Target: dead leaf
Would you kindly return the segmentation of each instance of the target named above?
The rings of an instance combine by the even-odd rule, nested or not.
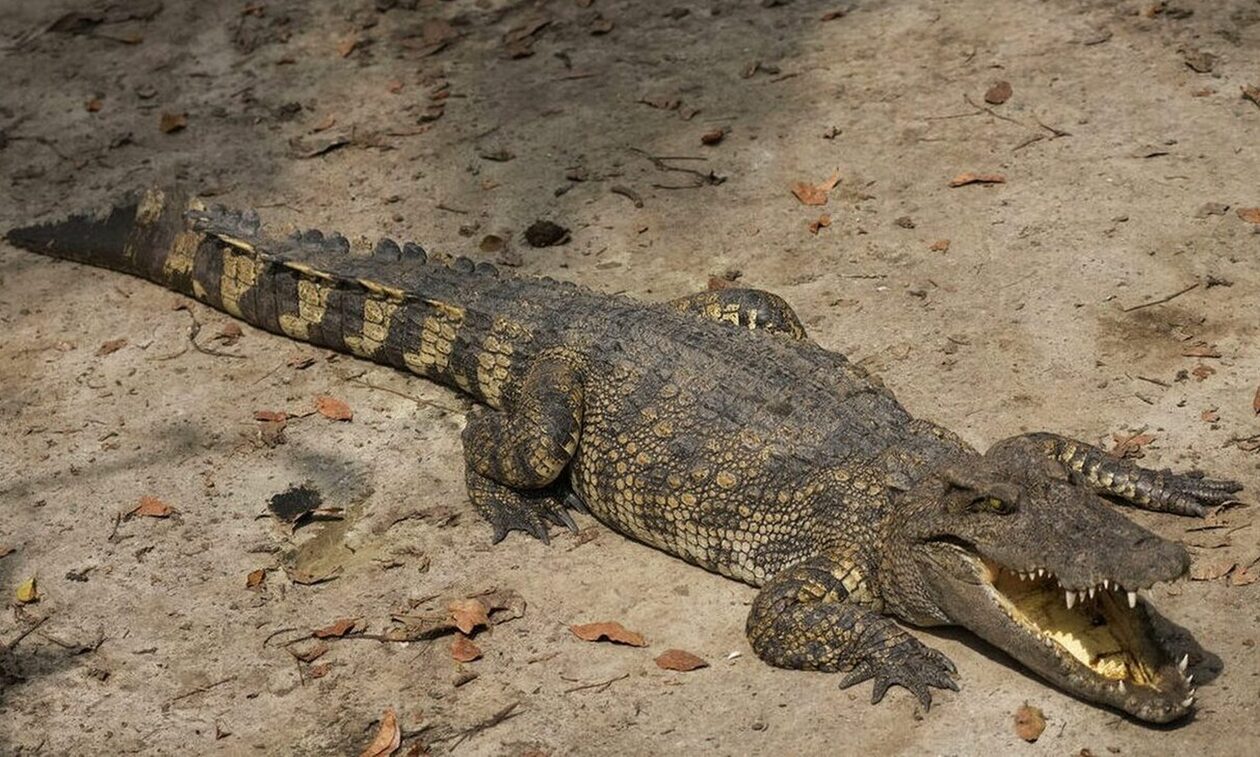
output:
[[[955,188],[965,186],[971,184],[990,184],[1005,183],[1006,179],[1004,175],[1000,174],[981,174],[970,172],[964,172],[956,176],[949,181],[949,186]]]
[[[386,632],[391,641],[411,641],[431,639],[458,631],[449,609],[437,613],[412,614],[404,612],[396,612],[392,614],[393,620],[404,625],[399,628],[393,628]],[[504,622],[523,617],[526,606],[524,599],[515,591],[509,589],[478,594],[476,599],[488,608],[488,626],[494,626]]]
[[[475,629],[489,624],[488,608],[479,598],[468,598],[452,602],[448,608],[455,625],[463,634],[471,635]]]
[[[386,90],[392,94],[397,94],[401,92],[404,87],[404,82],[397,79],[393,79],[388,82]]]
[[[326,662],[311,667],[307,674],[310,679],[320,679],[326,676],[331,671],[331,663]]]
[[[253,417],[255,420],[265,422],[282,422],[288,420],[287,412],[281,411],[259,410],[254,412]]]
[[[1253,565],[1245,567],[1240,566],[1233,571],[1230,575],[1230,585],[1237,587],[1246,586],[1260,581],[1260,571],[1253,569],[1257,567]]]
[[[825,22],[835,20],[843,17],[847,14],[847,10],[842,9],[840,10],[835,10],[824,13],[819,20]]]
[[[724,138],[727,132],[724,128],[717,128],[706,132],[700,136],[701,144],[710,146],[719,144]]]
[[[1013,92],[1011,84],[1003,80],[994,83],[984,94],[984,98],[987,103],[994,105],[999,105],[1004,103],[1011,97]]]
[[[360,41],[357,35],[350,34],[339,41],[336,48],[338,55],[342,58],[348,57],[356,48]]]
[[[386,710],[381,718],[379,729],[372,742],[360,753],[359,757],[388,757],[398,749],[401,743],[401,732],[395,711],[391,708]]]
[[[337,120],[335,116],[331,114],[327,115],[312,127],[311,131],[314,133],[325,131],[335,125]]]
[[[1142,447],[1154,441],[1156,436],[1146,433],[1139,433],[1129,436],[1125,436],[1118,434],[1113,434],[1114,445],[1110,452],[1114,455],[1119,457],[1138,458],[1144,455]]]
[[[571,632],[582,640],[594,642],[603,640],[636,647],[647,647],[647,642],[641,634],[628,630],[617,621],[608,621],[570,626]]]
[[[118,338],[120,339],[109,340],[101,344],[96,352],[96,356],[103,356],[111,354],[125,346],[129,341],[125,338]]]
[[[830,226],[832,222],[829,214],[822,214],[815,220],[810,223],[808,228],[811,234],[817,235],[822,228],[825,228]]]
[[[451,646],[451,656],[455,661],[463,663],[471,662],[482,657],[482,650],[474,643],[464,636],[458,634],[453,640]]]
[[[1199,342],[1184,350],[1181,354],[1186,357],[1215,358],[1220,358],[1221,354],[1218,350],[1215,345],[1210,345],[1204,342]]]
[[[1232,558],[1224,558],[1209,562],[1196,561],[1191,565],[1190,578],[1197,581],[1206,581],[1219,579],[1227,575],[1236,566],[1236,561]]]
[[[246,588],[257,588],[263,583],[266,577],[266,573],[265,569],[256,569],[247,574],[246,581]]]
[[[1260,106],[1260,88],[1252,85],[1243,85],[1240,87],[1241,91],[1241,97],[1252,102],[1258,106]]]
[[[1201,414],[1201,419],[1206,422],[1211,423],[1215,423],[1219,421],[1220,417],[1217,408],[1210,408],[1202,411]]]
[[[132,510],[127,513],[128,517],[142,517],[165,518],[169,517],[174,511],[174,509],[160,500],[154,497],[145,495],[141,497],[138,505]]]
[[[234,344],[243,336],[243,331],[238,323],[230,321],[223,325],[223,326],[213,339],[219,341],[226,346],[230,346]]]
[[[298,649],[291,647],[287,647],[290,654],[300,661],[309,663],[321,657],[330,650],[330,646],[325,642],[321,640],[316,640],[308,646]]]
[[[335,621],[330,625],[323,628],[313,630],[313,636],[318,639],[335,638],[341,638],[352,632],[358,624],[358,618],[343,618]]]
[[[16,548],[8,545],[3,545],[5,546],[0,546],[0,558],[4,558],[13,553],[16,552]]]
[[[29,604],[39,601],[39,597],[36,578],[33,576],[20,583],[15,593],[16,602],[23,604]]]
[[[167,134],[176,132],[186,128],[188,121],[188,117],[186,113],[171,113],[165,112],[161,114],[159,122],[159,130],[163,133]]]
[[[345,402],[327,395],[318,395],[315,400],[315,404],[317,412],[330,420],[341,421],[350,421],[353,417],[353,413],[351,409]]]
[[[829,192],[838,184],[840,177],[839,172],[834,172],[831,177],[822,183],[814,185],[799,181],[792,184],[791,191],[803,205],[819,206],[827,204]]]
[[[1238,208],[1236,212],[1239,218],[1246,222],[1254,224],[1260,224],[1260,207],[1252,207],[1248,208]]]
[[[932,243],[929,247],[930,250],[936,252],[945,252],[949,250],[951,242],[949,239],[939,239]]]
[[[656,664],[660,669],[684,672],[688,672],[707,667],[708,663],[703,659],[689,652],[678,649],[669,649],[654,659]]]
[[[88,112],[95,113],[100,111],[103,106],[103,99],[94,96],[85,103],[85,107]]]
[[[1216,372],[1214,368],[1199,363],[1190,373],[1195,376],[1196,381],[1202,382]]]
[[[311,366],[315,363],[315,358],[309,355],[298,353],[289,358],[286,365],[297,370],[303,370]]]
[[[591,23],[589,29],[590,34],[594,36],[604,35],[612,31],[614,27],[613,21],[602,16],[597,16]]]
[[[1197,73],[1210,73],[1214,68],[1219,59],[1216,55],[1194,48],[1182,49],[1185,64]]]
[[[1046,725],[1044,714],[1039,708],[1033,707],[1026,703],[1016,710],[1014,717],[1014,729],[1017,736],[1030,743],[1037,741],[1044,730]]]

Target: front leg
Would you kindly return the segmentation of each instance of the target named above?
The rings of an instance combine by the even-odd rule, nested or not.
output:
[[[1078,481],[1100,493],[1112,496],[1147,510],[1203,517],[1208,507],[1235,500],[1234,494],[1243,488],[1242,484],[1231,480],[1215,480],[1187,474],[1174,473],[1169,469],[1155,470],[1139,466],[1128,460],[1116,457],[1095,446],[1055,434],[1040,432],[1013,437],[998,443],[986,453],[986,457],[1015,455],[1047,457],[1063,464]]]
[[[866,596],[859,573],[849,564],[828,555],[820,555],[783,571],[764,585],[754,601],[747,622],[746,632],[754,650],[763,661],[779,667],[830,672],[849,670],[840,685],[844,688],[874,678],[872,703],[880,702],[890,685],[902,685],[914,694],[926,710],[931,705],[930,687],[959,689],[951,676],[957,672],[951,661],[941,653],[926,646],[870,606],[859,605],[858,598]]]
[[[478,408],[470,416],[462,437],[465,455],[468,492],[473,504],[494,528],[494,542],[500,541],[510,530],[525,530],[546,543],[546,520],[576,529],[564,509],[561,492],[556,490],[555,482],[576,451],[580,435],[585,390],[580,373],[568,360],[556,356],[539,359],[528,369],[509,409],[501,413]]]

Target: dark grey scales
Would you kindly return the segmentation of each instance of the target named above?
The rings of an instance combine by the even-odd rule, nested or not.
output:
[[[500,538],[517,529],[547,541],[549,523],[574,527],[567,508],[581,508],[612,529],[714,572],[761,587],[747,621],[747,634],[759,657],[780,667],[846,672],[842,686],[873,679],[875,702],[893,685],[904,686],[928,706],[931,687],[956,689],[953,663],[897,625],[962,625],[1048,680],[1077,696],[1161,723],[1184,716],[1195,701],[1185,661],[1157,637],[1139,590],[1187,573],[1186,550],[1130,522],[1102,498],[1191,517],[1232,499],[1240,484],[1141,468],[1083,443],[1050,434],[1029,434],[999,442],[982,455],[951,432],[908,414],[880,382],[840,355],[815,345],[783,299],[757,290],[727,289],[653,305],[548,280],[512,276],[462,257],[445,266],[429,261],[422,247],[383,240],[370,255],[355,255],[344,237],[310,231],[278,241],[262,235],[256,213],[232,213],[154,189],[137,201],[106,214],[11,230],[7,240],[26,249],[146,277],[263,329],[407,370],[463,392],[483,405],[470,418],[463,436],[469,497]]]

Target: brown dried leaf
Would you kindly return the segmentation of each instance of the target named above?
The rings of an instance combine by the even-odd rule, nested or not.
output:
[[[1236,212],[1239,218],[1246,222],[1254,224],[1260,224],[1260,207],[1252,207],[1248,208],[1238,208]]]
[[[1206,422],[1211,423],[1216,423],[1220,418],[1217,408],[1211,408],[1201,411],[1201,419]]]
[[[829,227],[832,222],[829,214],[822,214],[815,220],[810,223],[808,228],[811,234],[817,235],[822,228]]]
[[[358,757],[389,757],[400,747],[402,735],[395,711],[388,708],[381,717],[380,726],[376,735],[371,743],[364,748]]]
[[[291,647],[287,648],[290,654],[300,661],[310,663],[321,657],[329,651],[331,647],[325,642],[321,640],[317,640],[307,646],[299,649]]]
[[[606,34],[612,31],[614,27],[613,21],[598,15],[591,23],[589,28],[590,34],[596,36]]]
[[[847,15],[847,9],[828,11],[821,16],[820,21],[825,22],[835,20],[843,17]]]
[[[458,662],[465,663],[479,659],[482,655],[482,651],[478,646],[463,635],[456,635],[453,640],[451,646],[451,655],[454,660]]]
[[[343,618],[335,621],[330,625],[326,627],[313,630],[314,637],[318,639],[333,638],[341,638],[352,632],[358,624],[358,618]]]
[[[101,344],[96,352],[96,356],[103,356],[111,354],[125,346],[129,341],[125,338],[120,338],[106,341]]]
[[[1120,457],[1127,457],[1136,458],[1144,455],[1142,447],[1154,441],[1156,436],[1146,433],[1140,433],[1128,436],[1113,434],[1114,445],[1110,453]]]
[[[316,133],[321,132],[333,127],[336,124],[337,120],[335,116],[331,114],[327,115],[311,128],[311,132]]]
[[[1260,106],[1260,88],[1252,85],[1243,85],[1240,87],[1241,91],[1241,97],[1252,102],[1258,106]]]
[[[315,406],[318,413],[323,416],[331,420],[340,421],[350,421],[353,417],[353,413],[350,407],[343,401],[327,395],[318,395],[315,400]]]
[[[1205,380],[1216,372],[1216,370],[1208,366],[1200,364],[1190,371],[1197,381],[1201,382]]]
[[[226,322],[214,338],[219,341],[228,346],[234,344],[244,335],[240,325],[232,321]]]
[[[1209,562],[1196,561],[1191,565],[1190,578],[1197,581],[1217,580],[1227,575],[1237,564],[1234,558],[1223,558]]]
[[[266,577],[266,573],[265,569],[256,569],[247,574],[246,580],[246,588],[257,588],[263,583]]]
[[[1046,725],[1044,714],[1039,708],[1033,707],[1026,703],[1017,709],[1014,715],[1014,730],[1017,736],[1030,743],[1037,741],[1044,730]]]
[[[1214,358],[1220,358],[1221,354],[1215,345],[1210,345],[1204,342],[1199,342],[1194,345],[1182,351],[1182,356],[1187,357]]]
[[[636,647],[647,647],[647,642],[641,634],[628,630],[617,621],[607,621],[570,626],[571,632],[582,640],[594,642],[604,640]]]
[[[940,239],[933,242],[929,247],[930,250],[936,252],[945,252],[949,250],[951,242],[949,239]]]
[[[1013,92],[1011,84],[1003,80],[994,83],[984,94],[984,98],[987,103],[994,105],[999,105],[1004,103],[1011,97]]]
[[[972,172],[965,172],[956,176],[949,181],[949,186],[955,188],[965,186],[971,184],[988,184],[1005,183],[1006,179],[1004,175],[1000,174],[980,174]]]
[[[1237,587],[1249,585],[1260,581],[1260,570],[1255,565],[1244,567],[1240,566],[1230,574],[1230,585]]]
[[[161,114],[159,122],[159,130],[163,133],[167,134],[176,132],[186,128],[188,121],[188,117],[186,113],[169,113],[165,112]]]
[[[479,598],[468,598],[452,602],[448,607],[452,619],[456,627],[464,634],[472,634],[476,628],[489,625],[488,607]]]
[[[85,103],[85,107],[87,111],[92,113],[99,112],[103,106],[103,99],[94,96]]]
[[[801,181],[796,182],[792,184],[791,191],[802,204],[813,206],[825,205],[828,200],[829,192],[838,184],[840,177],[839,172],[834,172],[830,178],[820,184],[811,184]]]
[[[701,135],[700,140],[702,144],[710,146],[718,144],[724,139],[727,131],[723,128],[715,128]]]
[[[311,667],[307,674],[312,679],[320,679],[326,676],[331,671],[331,663],[326,662]]]
[[[253,413],[253,418],[258,421],[269,422],[282,422],[288,419],[287,413],[283,411],[258,410]]]
[[[347,57],[355,50],[358,45],[360,40],[356,35],[351,34],[338,42],[336,50],[339,56],[343,58]]]
[[[169,517],[174,511],[174,509],[160,500],[154,497],[146,495],[141,497],[138,505],[132,510],[127,513],[128,517],[142,517],[165,518]]]
[[[703,659],[689,652],[678,649],[669,649],[654,659],[656,664],[660,669],[684,672],[693,671],[702,668],[708,667],[708,663]]]

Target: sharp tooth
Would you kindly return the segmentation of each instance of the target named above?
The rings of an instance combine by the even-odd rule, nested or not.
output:
[[[1194,696],[1190,696],[1185,699],[1182,703],[1182,707],[1188,707],[1192,705],[1194,700]]]
[[[1127,592],[1127,598],[1129,607],[1133,610],[1136,606],[1137,598],[1137,593],[1131,590]]]
[[[1178,664],[1179,671],[1184,674],[1188,667],[1188,653],[1184,654]]]
[[[1045,573],[1046,572],[1044,568],[1038,568],[1037,570],[1037,574],[1039,578],[1044,577]]]
[[[1122,679],[1118,684],[1118,689],[1121,694],[1126,693],[1126,687],[1125,683]]]
[[[1186,684],[1188,685],[1192,684],[1194,679],[1194,674],[1190,674],[1186,676],[1185,681],[1186,679]],[[1193,688],[1192,691],[1193,693]]]
[[[1095,593],[1095,588],[1091,586],[1088,590],[1088,595],[1090,600],[1094,599]]]
[[[1070,590],[1065,592],[1065,598],[1067,606],[1070,610],[1076,602],[1076,593]]]
[[[1109,590],[1110,588],[1110,583],[1109,579],[1104,579],[1103,581],[1103,585],[1104,589]]]

